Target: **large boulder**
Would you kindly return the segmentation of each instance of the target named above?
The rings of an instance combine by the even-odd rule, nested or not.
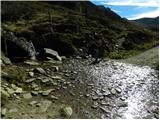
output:
[[[28,58],[33,60],[36,59],[36,53],[33,43],[22,37],[18,37],[12,32],[6,32],[4,36],[3,35],[2,44],[2,50],[6,52],[11,60],[22,60]]]
[[[62,59],[59,55],[58,52],[49,48],[44,48],[45,51],[48,56],[55,58],[59,61],[62,61]]]

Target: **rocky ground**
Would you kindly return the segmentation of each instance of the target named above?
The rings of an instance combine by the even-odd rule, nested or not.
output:
[[[158,103],[159,105],[158,98],[158,71],[146,66],[142,67],[134,66],[134,65],[117,62],[113,60],[104,60],[99,63],[94,65],[90,63],[95,59],[89,58],[85,60],[78,57],[75,59],[68,59],[61,62],[52,60],[46,61],[29,61],[22,63],[15,64],[2,66],[2,87],[1,91],[2,99],[2,110],[1,112],[2,118],[113,118],[158,118],[158,110],[159,112]]]

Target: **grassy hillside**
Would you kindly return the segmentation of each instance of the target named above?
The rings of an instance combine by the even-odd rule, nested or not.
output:
[[[12,2],[2,1],[2,30],[1,34],[2,40],[2,49],[4,52],[4,40],[6,36],[7,31],[13,32],[16,37],[25,39],[28,41],[32,41],[37,51],[41,54],[43,53],[43,48],[48,47],[58,51],[60,55],[70,56],[73,55],[80,55],[84,56],[91,53],[94,57],[95,49],[99,48],[103,48],[107,57],[115,58],[128,57],[131,52],[136,51],[140,52],[158,45],[158,33],[132,24],[129,22],[123,19],[118,15],[109,9],[101,6],[97,6],[88,1],[74,2],[76,1],[64,2],[54,2],[56,1],[48,2],[34,2],[36,1],[24,2],[20,1]],[[117,45],[120,41],[121,38],[126,38],[121,45]],[[121,57],[116,57],[117,53],[121,55]]]

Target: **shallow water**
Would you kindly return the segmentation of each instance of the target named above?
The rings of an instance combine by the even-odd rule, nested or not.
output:
[[[93,118],[138,118],[154,118],[154,114],[151,111],[158,107],[159,102],[158,101],[159,97],[158,88],[159,90],[158,83],[159,85],[158,75],[158,71],[151,68],[147,66],[140,67],[129,64],[117,62],[113,60],[103,61],[98,64],[92,65],[90,64],[93,59],[87,60],[81,60],[73,59],[68,62],[63,67],[64,70],[70,70],[76,72],[75,79],[76,88],[83,86],[86,88],[82,89],[78,89],[85,95],[87,93],[89,94],[91,98],[94,96],[98,97],[98,100],[87,99],[91,103],[95,103],[99,107],[96,110],[88,109],[89,105],[85,108],[91,113],[96,115]],[[117,92],[114,93],[116,94],[112,94],[108,96],[104,96],[105,91],[106,92],[111,92],[112,90]],[[123,106],[124,105],[119,105],[122,100],[125,105]],[[100,109],[102,106],[105,110],[105,112]],[[80,99],[85,102],[87,100],[85,99]]]

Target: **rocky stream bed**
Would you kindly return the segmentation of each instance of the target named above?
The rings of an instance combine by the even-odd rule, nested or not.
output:
[[[125,63],[118,62],[114,60],[104,60],[97,64],[91,64],[94,59],[91,58],[87,59],[83,59],[78,58],[74,59],[66,59],[64,63],[46,62],[36,62],[36,64],[29,65],[22,63],[14,65],[2,66],[2,88],[1,93],[5,94],[8,98],[8,102],[2,106],[2,118],[107,118],[105,119],[125,118],[129,119],[130,118],[146,118],[150,119],[154,118],[158,118],[159,94],[159,81],[158,70],[155,70],[147,66],[137,66]],[[18,86],[18,84],[9,82],[10,78],[11,71],[19,71],[20,75],[26,76],[22,82],[22,86]]]

